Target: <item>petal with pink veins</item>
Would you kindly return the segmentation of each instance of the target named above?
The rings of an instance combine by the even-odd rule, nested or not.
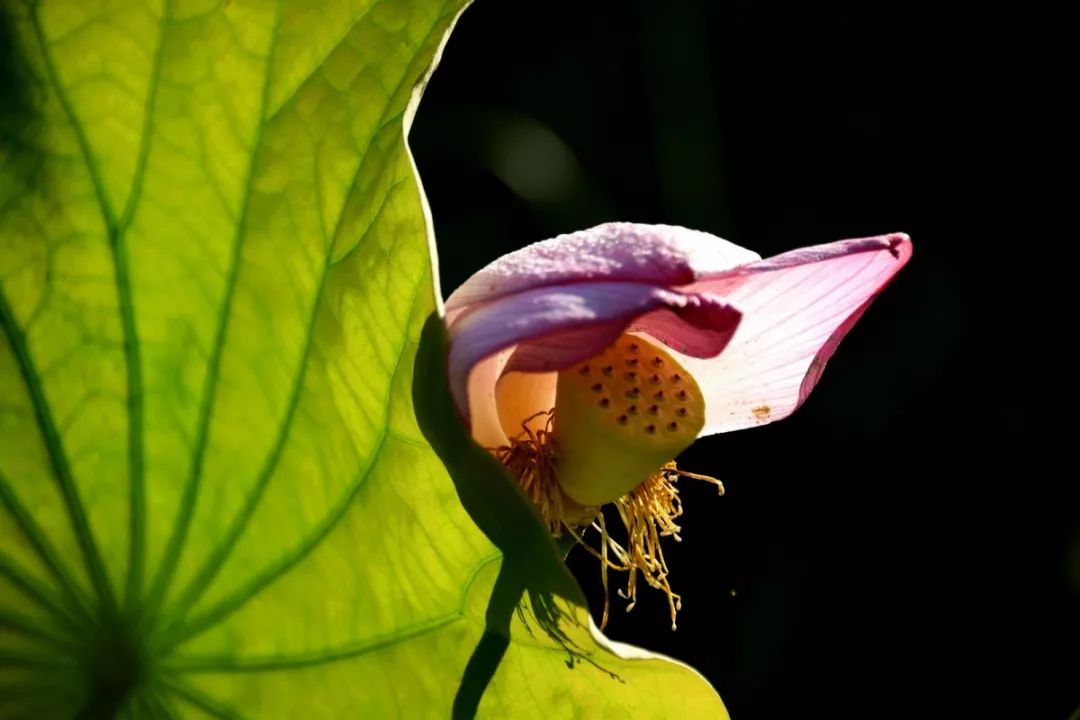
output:
[[[716,294],[741,310],[744,319],[722,355],[708,360],[686,356],[683,362],[701,386],[706,398],[706,424],[702,435],[725,432],[767,423],[787,417],[805,401],[839,343],[877,295],[909,259],[913,250],[908,236],[899,234],[844,241],[801,249],[719,273],[689,285],[684,290]]]

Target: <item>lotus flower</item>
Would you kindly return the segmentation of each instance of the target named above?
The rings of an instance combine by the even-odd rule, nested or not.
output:
[[[912,255],[910,240],[904,233],[849,240],[795,250],[768,259],[710,234],[674,226],[610,223],[536,243],[500,258],[475,274],[452,294],[446,304],[450,341],[448,364],[452,394],[474,438],[504,461],[520,482],[555,535],[565,531],[577,538],[591,525],[602,532],[599,556],[605,579],[609,567],[629,571],[628,595],[632,608],[637,573],[669,595],[673,624],[680,599],[670,589],[659,539],[679,532],[674,520],[682,512],[674,482],[681,475],[709,479],[677,469],[672,459],[698,437],[766,424],[787,417],[805,402],[838,345],[876,296]],[[608,536],[600,506],[614,502],[629,533],[625,547]]]

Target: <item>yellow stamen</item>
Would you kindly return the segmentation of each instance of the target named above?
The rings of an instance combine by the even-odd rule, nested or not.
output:
[[[560,538],[565,531],[600,562],[605,598],[601,629],[607,625],[610,601],[608,571],[612,570],[629,573],[625,592],[619,589],[619,595],[629,601],[626,610],[630,611],[636,603],[638,572],[648,585],[664,592],[668,598],[673,631],[681,604],[681,597],[673,591],[668,580],[669,572],[660,541],[667,536],[680,541],[680,526],[674,522],[683,513],[676,482],[682,476],[714,483],[723,495],[723,484],[717,479],[678,469],[674,461],[667,462],[614,503],[627,534],[625,547],[609,535],[604,516],[599,507],[579,504],[565,494],[559,478],[561,454],[553,432],[554,410],[533,414],[522,423],[522,431],[506,445],[491,450],[507,466],[537,509],[552,535]],[[600,548],[592,547],[582,535],[590,526],[600,533]],[[533,420],[546,414],[546,419],[541,429],[533,429]]]
[[[681,543],[681,527],[674,522],[683,512],[676,483],[680,476],[701,480],[715,484],[722,496],[724,490],[722,482],[712,477],[680,470],[674,461],[670,461],[625,496],[614,502],[627,533],[627,544],[625,549],[612,539],[601,524],[601,543],[610,546],[613,553],[629,570],[626,592],[619,591],[620,596],[630,601],[626,609],[630,611],[636,603],[637,575],[639,571],[649,586],[664,591],[668,598],[672,623],[672,630],[676,630],[676,616],[681,607],[681,597],[672,591],[668,578],[669,572],[661,543],[661,538],[670,537]]]
[[[561,458],[552,433],[553,409],[536,413],[522,421],[522,432],[510,439],[508,445],[490,449],[518,480],[520,485],[539,512],[554,538],[561,537],[564,527],[588,526],[599,512],[599,507],[582,505],[567,497],[559,485],[556,466]],[[532,421],[546,415],[546,420],[541,428],[534,430]]]

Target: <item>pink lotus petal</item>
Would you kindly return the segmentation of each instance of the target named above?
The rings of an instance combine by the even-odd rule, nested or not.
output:
[[[448,363],[451,389],[463,416],[469,420],[470,411],[482,414],[485,425],[498,416],[494,406],[494,380],[504,372],[518,371],[541,372],[557,370],[593,356],[612,343],[637,318],[659,309],[666,309],[683,321],[668,324],[674,335],[668,339],[677,347],[722,350],[738,325],[740,313],[719,298],[703,293],[684,293],[641,283],[589,282],[537,288],[464,309],[450,325],[450,349]],[[470,374],[480,361],[515,345],[516,349],[506,367],[498,367],[489,362],[482,366],[483,383],[470,382]]]
[[[452,322],[459,311],[470,305],[534,288],[589,281],[634,282],[666,287],[689,284],[699,278],[761,259],[757,254],[710,234],[680,227],[619,222],[605,224],[536,243],[499,258],[472,276],[449,297],[446,303],[448,321]]]
[[[676,313],[665,308],[648,313],[636,319],[628,328],[628,332],[644,334],[684,355],[700,358],[712,358],[719,354],[726,348],[732,337],[732,332],[718,320],[709,317],[712,313],[725,311],[730,306],[713,302]],[[721,328],[710,332],[705,328]]]
[[[709,361],[686,356],[683,362],[705,392],[707,417],[703,434],[726,432],[786,418],[806,400],[840,341],[874,298],[911,257],[911,240],[902,233],[842,242],[801,249],[714,275],[683,289],[718,294],[741,310],[744,319],[724,353]]]
[[[504,372],[544,372],[561,368],[592,356],[615,341],[622,332],[642,332],[678,351],[696,357],[713,357],[721,353],[731,339],[739,320],[739,312],[719,298],[706,294],[683,295],[684,302],[648,312],[622,327],[608,339],[598,338],[596,327],[574,328],[551,333],[519,346],[507,363]]]
[[[463,416],[470,419],[470,428],[473,439],[483,447],[493,448],[507,443],[507,435],[503,430],[497,405],[496,386],[504,367],[514,348],[512,346],[479,361],[468,375],[467,386],[468,406],[472,413],[462,412]],[[461,409],[461,403],[458,398],[457,403]]]

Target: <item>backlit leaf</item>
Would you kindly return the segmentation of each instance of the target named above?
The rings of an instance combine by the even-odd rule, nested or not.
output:
[[[58,2],[12,2],[4,5],[0,33],[3,54],[0,193],[0,717],[448,717],[468,662],[490,623],[489,600],[504,556],[465,510],[458,491],[480,478],[452,481],[413,419],[412,371],[423,324],[436,306],[425,208],[404,137],[428,72],[465,0]],[[508,649],[480,703],[481,715],[558,717],[580,708],[654,715],[721,705],[708,685],[683,667],[659,661],[626,662],[599,648],[589,633],[578,589],[563,576],[559,600],[536,594],[544,609],[507,618]],[[559,559],[541,527],[523,526],[526,543],[547,553],[543,571],[522,567],[517,588],[537,592]],[[561,636],[536,624],[553,612]]]

